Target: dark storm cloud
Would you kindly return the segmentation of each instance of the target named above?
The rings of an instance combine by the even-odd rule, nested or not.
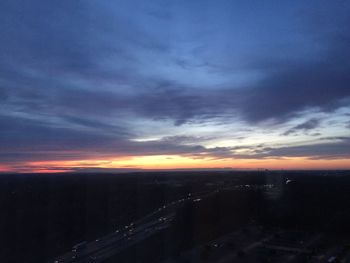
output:
[[[153,80],[153,85],[146,90],[140,89],[136,94],[115,94],[104,91],[95,91],[75,90],[59,93],[55,96],[57,106],[66,108],[77,112],[92,109],[96,112],[127,112],[153,119],[172,119],[178,125],[191,120],[204,119],[219,116],[239,116],[251,123],[256,123],[270,119],[280,122],[285,122],[296,116],[302,111],[314,108],[324,111],[331,111],[343,106],[349,106],[350,91],[349,87],[350,79],[348,72],[350,72],[350,40],[339,47],[339,43],[333,47],[330,43],[328,50],[323,54],[323,58],[319,61],[310,63],[308,62],[288,65],[283,65],[283,70],[278,70],[264,80],[251,87],[238,89],[203,90],[199,91],[174,83],[163,85],[161,80]]]
[[[310,145],[306,145],[286,147],[276,148],[267,149],[267,152],[262,156],[267,157],[307,157],[311,159],[336,159],[343,158],[345,159],[350,158],[350,139],[349,137],[339,141],[335,142],[321,143]]]
[[[98,158],[128,156],[157,155],[185,155],[203,157],[212,157],[218,155],[223,156],[224,153],[229,154],[229,148],[220,147],[209,149],[199,145],[193,144],[189,145],[183,143],[189,143],[190,137],[171,137],[153,141],[137,142],[130,140],[130,135],[124,129],[120,128],[113,136],[104,134],[103,132],[92,132],[88,130],[56,127],[54,125],[50,127],[45,123],[38,121],[21,118],[12,118],[1,115],[0,119],[3,128],[0,131],[0,142],[1,146],[0,153],[0,162],[3,163],[27,161],[52,160],[77,160],[87,158]],[[87,123],[89,128],[91,123]],[[196,140],[193,137],[192,142]],[[87,124],[84,121],[83,125]]]
[[[320,119],[312,118],[314,119],[311,119],[305,122],[294,127],[293,129],[300,130],[307,130],[314,129],[319,126],[320,122]]]
[[[292,128],[286,131],[283,135],[288,135],[296,133],[299,131],[306,131],[313,130],[319,126],[320,124],[320,119],[313,118],[305,122],[295,126]]]
[[[119,131],[113,137],[105,135],[101,132],[94,132],[62,127],[56,124],[49,124],[46,122],[17,117],[0,116],[0,122],[2,126],[0,133],[1,152],[6,152],[10,151],[21,152],[32,151],[30,152],[56,150],[63,151],[81,149],[98,148],[98,146],[104,147],[114,140],[120,140],[127,137],[126,129],[120,128]]]
[[[2,36],[10,41],[2,42],[3,56],[2,67],[7,68],[7,73],[2,74],[4,83],[0,97],[4,99],[13,98],[21,103],[21,108],[48,111],[72,111],[78,115],[86,111],[97,114],[112,112],[127,112],[153,119],[172,119],[177,126],[190,120],[203,119],[219,116],[239,116],[250,122],[255,123],[269,119],[284,121],[301,111],[313,107],[328,111],[347,104],[350,93],[349,85],[350,57],[350,33],[339,24],[332,25],[335,29],[340,28],[336,33],[322,37],[325,50],[316,61],[303,60],[295,62],[282,61],[271,54],[270,59],[264,59],[263,65],[268,65],[267,75],[262,81],[245,88],[206,90],[193,89],[170,80],[164,80],[160,78],[145,78],[133,70],[137,59],[133,53],[138,49],[163,50],[167,49],[162,41],[153,39],[137,26],[117,17],[102,19],[105,13],[100,10],[94,13],[89,9],[90,5],[84,2],[58,1],[51,2],[37,1],[36,5],[20,1],[4,1],[2,5],[3,22],[0,27]],[[111,92],[95,86],[110,81],[116,85],[128,83],[136,90],[132,94]],[[88,89],[74,86],[56,78],[56,74],[67,77],[73,74],[81,76],[86,80],[90,80]],[[112,69],[102,64],[100,60],[111,55],[115,56],[121,61],[116,61],[118,66]],[[24,65],[40,72],[34,73],[21,69]],[[108,44],[111,35],[117,40]],[[262,65],[259,60],[255,65]]]
[[[346,106],[350,104],[347,100],[350,95],[350,91],[349,87],[350,79],[349,75],[350,65],[348,62],[343,63],[344,56],[349,57],[350,49],[350,40],[347,47],[343,47],[342,52],[338,58],[333,52],[334,50],[329,51],[327,60],[318,63],[293,65],[289,68],[275,74],[266,80],[259,86],[250,91],[251,93],[247,100],[247,104],[243,106],[243,113],[249,121],[259,121],[271,118],[282,121],[294,116],[299,112],[313,107],[318,108],[323,111],[328,111],[333,110],[341,106]]]
[[[291,146],[286,146],[272,147],[263,145],[257,146],[242,146],[237,148],[235,147],[230,147],[231,154],[223,156],[222,158],[245,159],[278,159],[291,157],[301,157],[311,159],[345,159],[350,158],[350,137],[341,137],[327,138],[325,137],[311,143],[303,145]],[[237,150],[241,150],[243,149],[251,152],[248,154],[243,154],[235,151]]]

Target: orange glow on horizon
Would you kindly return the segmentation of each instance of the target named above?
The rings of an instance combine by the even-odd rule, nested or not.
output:
[[[262,159],[215,159],[207,157],[201,158],[187,156],[169,155],[159,155],[155,156],[144,156],[100,159],[85,160],[53,161],[41,161],[21,163],[20,167],[26,167],[17,170],[15,166],[0,166],[0,172],[49,173],[74,171],[77,169],[88,169],[92,168],[111,169],[123,168],[152,170],[161,169],[190,169],[213,168],[252,169],[264,169],[279,170],[284,169],[288,170],[299,169],[350,169],[350,163],[348,159],[314,160],[316,159],[300,158]]]
[[[0,173],[9,172],[11,172],[12,169],[10,167],[2,165],[0,165]]]

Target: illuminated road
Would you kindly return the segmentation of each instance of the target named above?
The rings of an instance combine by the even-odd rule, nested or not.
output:
[[[117,230],[113,233],[85,244],[80,247],[69,252],[49,262],[59,263],[80,262],[101,262],[112,256],[133,245],[142,241],[164,229],[170,227],[170,222],[174,219],[175,213],[170,213],[166,214],[162,213],[163,215],[156,219],[150,219],[146,222],[135,224],[137,223],[132,223],[121,230]]]
[[[51,263],[77,263],[88,262],[95,263],[102,262],[107,259],[136,244],[143,241],[148,238],[169,227],[174,219],[177,211],[185,202],[199,202],[206,198],[223,190],[228,190],[253,187],[250,185],[236,185],[234,186],[226,187],[219,190],[209,191],[197,193],[190,193],[186,196],[180,199],[171,202],[162,206],[140,219],[127,225],[122,228],[117,230],[113,233],[107,235],[90,242],[84,242],[77,246],[73,247],[72,251],[66,253],[48,262]],[[270,185],[266,185],[262,187],[273,187]]]
[[[164,205],[141,219],[131,223],[125,226],[121,229],[116,230],[115,232],[90,242],[84,242],[72,249],[72,251],[66,253],[48,262],[53,263],[67,263],[92,262],[96,263],[101,262],[138,243],[154,235],[160,231],[169,227],[175,216],[177,209],[185,202],[198,202],[209,195],[218,191],[211,192],[190,194],[183,198]]]

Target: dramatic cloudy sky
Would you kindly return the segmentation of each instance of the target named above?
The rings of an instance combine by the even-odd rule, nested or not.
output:
[[[249,168],[350,168],[350,2],[345,0],[276,1],[244,0],[150,0],[146,1],[124,0],[111,1],[97,0],[1,0],[0,8],[0,171],[7,172],[86,170],[97,168],[210,168],[216,167]]]

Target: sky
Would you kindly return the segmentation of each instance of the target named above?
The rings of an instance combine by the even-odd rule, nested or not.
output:
[[[350,2],[343,0],[278,1],[242,0],[149,0],[145,1],[127,0],[108,1],[104,0],[31,0],[1,0],[0,8],[0,172],[41,172],[90,171],[98,169],[170,169],[188,168],[277,169],[350,169]]]

